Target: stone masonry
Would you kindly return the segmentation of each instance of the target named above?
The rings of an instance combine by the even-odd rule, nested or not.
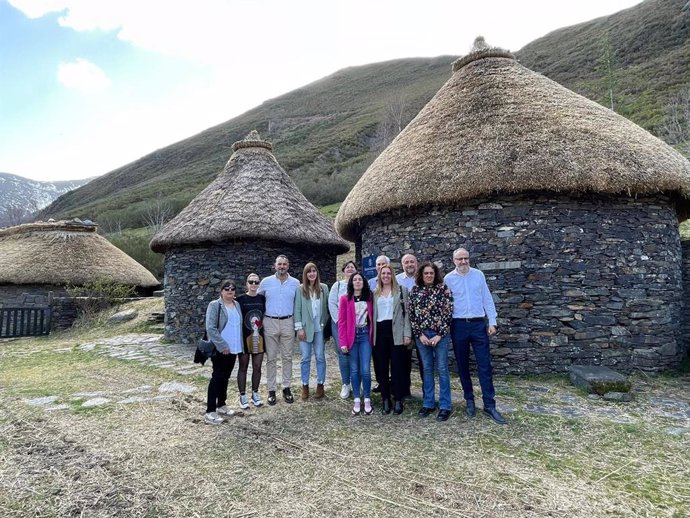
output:
[[[681,249],[677,217],[670,199],[663,195],[639,197],[596,195],[576,196],[536,193],[475,200],[463,206],[435,207],[384,214],[362,222],[361,241],[357,243],[357,257],[384,253],[396,261],[406,252],[415,253],[419,259],[437,261],[447,273],[453,268],[452,251],[463,245],[470,250],[472,266],[484,271],[497,306],[499,334],[491,340],[494,369],[503,373],[563,372],[573,363],[599,364],[626,371],[638,368],[647,371],[660,371],[678,364],[684,356],[684,344],[680,340],[683,283]]]
[[[238,295],[244,292],[244,285],[247,275],[255,271],[262,278],[274,273],[273,267],[276,257],[281,254],[286,255],[290,262],[289,274],[301,281],[302,269],[307,262],[312,261],[319,267],[322,281],[329,285],[336,280],[336,255],[325,249],[319,249],[297,245],[288,245],[256,241],[251,243],[241,242],[231,242],[191,248],[174,247],[165,252],[165,337],[186,343],[195,343],[204,333],[205,314],[208,304],[219,296],[219,284],[226,278],[235,280],[238,286]]]

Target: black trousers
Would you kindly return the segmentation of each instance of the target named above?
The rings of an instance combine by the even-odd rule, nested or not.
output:
[[[232,371],[234,367],[237,356],[236,354],[230,354],[226,355],[218,353],[211,358],[213,368],[212,372],[212,376],[209,382],[207,393],[207,412],[215,412],[217,408],[224,406],[226,404],[228,383]]]
[[[381,389],[382,400],[390,399],[401,400],[409,393],[410,385],[407,367],[408,350],[404,345],[394,345],[392,329],[392,321],[388,320],[376,323],[376,343],[373,349],[374,366],[377,379]]]

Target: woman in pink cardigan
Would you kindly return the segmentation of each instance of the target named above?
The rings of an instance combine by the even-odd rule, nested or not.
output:
[[[338,329],[341,351],[350,357],[351,380],[354,399],[354,405],[352,411],[352,416],[359,416],[362,410],[361,403],[362,387],[364,399],[364,415],[370,415],[374,412],[371,403],[371,368],[373,321],[373,307],[371,291],[367,282],[360,273],[355,273],[348,279],[347,293],[341,297],[339,306]]]

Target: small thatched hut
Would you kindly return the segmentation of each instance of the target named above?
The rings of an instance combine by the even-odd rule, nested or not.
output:
[[[463,245],[470,249],[473,265],[484,271],[497,302],[500,333],[492,342],[495,367],[504,372],[562,371],[573,362],[591,362],[627,369],[659,370],[678,363],[683,354],[678,338],[682,296],[681,248],[677,224],[690,207],[690,163],[673,149],[627,119],[520,65],[509,52],[500,49],[479,48],[454,63],[452,77],[363,175],[340,208],[335,225],[341,236],[356,242],[358,255],[386,254],[394,258],[408,252],[443,263],[447,272],[453,268],[451,251]]]
[[[256,131],[252,131],[246,138],[233,144],[233,153],[221,174],[151,240],[151,250],[165,254],[165,271],[166,337],[192,343],[202,335],[207,303],[218,296],[218,286],[223,278],[234,278],[241,287],[247,274],[253,271],[263,276],[272,274],[276,255],[285,254],[290,261],[292,276],[301,276],[302,267],[311,260],[319,266],[323,280],[334,280],[336,256],[349,250],[349,244],[336,235],[333,223],[306,199],[272,154],[272,144],[261,139]]]
[[[160,284],[147,269],[96,233],[97,225],[83,223],[79,221],[59,221],[30,223],[0,230],[0,306],[15,307],[47,306],[50,291],[55,297],[65,296],[65,286],[79,286],[92,282],[105,280],[133,286],[142,291],[150,290]]]

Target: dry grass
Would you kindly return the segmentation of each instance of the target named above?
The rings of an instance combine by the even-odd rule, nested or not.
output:
[[[328,390],[327,399],[248,410],[216,428],[202,424],[205,381],[80,350],[75,345],[94,338],[71,335],[68,339],[23,340],[0,345],[0,508],[3,516],[423,516],[509,517],[686,516],[690,513],[690,496],[688,488],[690,434],[672,436],[664,428],[678,421],[654,413],[653,397],[688,399],[688,381],[681,378],[636,379],[637,404],[610,407],[624,414],[627,423],[617,423],[596,411],[611,404],[587,400],[559,377],[543,379],[499,379],[499,402],[519,409],[509,415],[509,425],[503,428],[480,416],[471,420],[457,411],[446,424],[417,418],[418,403],[409,403],[403,416],[349,417],[349,404],[338,399],[335,386]],[[197,392],[166,400],[86,409],[75,406],[63,411],[47,412],[24,403],[25,398],[51,394],[65,398],[77,391],[100,389],[116,393],[145,384],[154,385],[173,380],[197,384]],[[572,404],[590,411],[584,418],[533,415],[523,410],[524,402],[556,406],[565,394]],[[533,392],[535,382],[549,391]]]

